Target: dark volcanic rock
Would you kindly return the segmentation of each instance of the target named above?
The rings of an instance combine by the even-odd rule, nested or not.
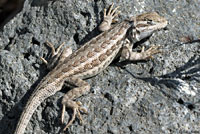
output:
[[[152,44],[161,45],[162,49],[162,53],[155,56],[153,60],[125,65],[121,68],[115,62],[99,75],[87,80],[91,86],[91,90],[88,94],[78,98],[89,111],[89,115],[83,114],[84,122],[82,126],[77,119],[67,131],[71,134],[90,134],[94,133],[99,134],[108,133],[112,134],[145,133],[200,133],[199,95],[200,91],[200,31],[200,15],[199,0],[191,1],[183,0],[179,1],[129,0],[125,1],[114,1],[115,6],[120,6],[121,13],[119,17],[119,21],[131,16],[150,11],[155,11],[168,20],[169,24],[165,30],[158,31],[145,42],[139,45],[134,51],[140,50],[142,45],[149,47]],[[57,47],[62,43],[66,42],[65,46],[71,46],[74,50],[78,48],[93,37],[99,34],[97,27],[102,22],[103,9],[112,3],[108,1],[89,1],[51,0],[47,1],[43,0],[26,0],[22,11],[6,24],[0,34],[0,134],[13,134],[16,124],[23,109],[30,95],[38,83],[48,72],[44,64],[40,61],[39,57],[43,57],[47,58],[51,50],[43,44],[47,40],[52,43]],[[50,97],[39,106],[28,125],[26,129],[26,133],[31,134],[54,134],[61,133],[63,126],[60,121],[61,111],[61,98],[69,89],[63,87],[63,90]],[[67,110],[65,120],[65,125],[72,116],[72,110]]]

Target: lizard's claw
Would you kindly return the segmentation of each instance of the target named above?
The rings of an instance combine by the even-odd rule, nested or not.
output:
[[[62,52],[61,47],[62,49],[62,46],[66,43],[62,43],[57,49],[55,49],[53,44],[47,41],[46,40],[47,47],[48,45],[51,49],[51,59],[55,56],[57,56],[56,59],[59,57]],[[47,65],[50,63],[42,57],[40,57],[40,60],[43,60],[41,61]],[[49,64],[49,66],[50,66],[50,65]]]
[[[108,11],[107,11],[106,7],[104,10],[104,19],[100,26],[99,27],[100,32],[101,31],[105,31],[109,29],[110,29],[111,25],[111,23],[114,23],[118,21],[117,19],[113,19],[119,14],[121,14],[119,13],[121,12],[116,10],[120,7],[119,6],[114,9],[113,8],[114,4],[113,2]]]
[[[144,52],[144,47],[142,47],[141,53],[144,53],[146,55],[146,59],[153,59],[153,56],[152,55],[159,53],[161,53],[161,50],[159,50],[160,46],[156,46],[154,45],[152,46],[148,49],[145,51]]]
[[[61,49],[65,43],[65,42],[60,45],[56,50],[54,47],[54,45],[47,41],[46,42],[47,46],[49,46],[51,50],[51,56],[48,62],[47,60],[46,60],[42,57],[40,57],[40,60],[48,66],[46,67],[50,70],[56,66],[54,65],[56,65],[60,62],[61,62],[69,56],[71,55],[72,51],[72,50],[69,46],[64,48],[63,50]]]
[[[54,56],[60,53],[61,53],[61,49],[62,47],[65,43],[64,41],[55,51],[54,45],[53,47],[53,43],[52,45],[49,41],[46,41],[46,44],[51,48],[52,52],[51,51],[52,55],[53,56]]]
[[[40,59],[46,66],[48,63],[49,62],[42,57],[40,57]]]
[[[104,18],[107,17],[108,17],[113,20],[113,19],[121,12],[116,10],[120,7],[118,5],[114,10],[113,7],[114,3],[111,4],[113,5],[111,5],[109,10],[108,10],[108,14],[106,9],[104,9]]]
[[[75,106],[74,104],[72,108],[73,112],[72,119],[70,120],[63,130],[64,131],[72,124],[75,119],[76,116],[76,114],[79,119],[81,124],[83,124],[83,121],[80,111],[86,113],[87,113],[87,110],[85,108],[81,107],[82,105],[82,103],[78,101],[76,103],[75,101]],[[63,104],[63,106],[61,118],[61,122],[63,123],[64,121],[64,117],[65,107],[66,109],[65,104]]]

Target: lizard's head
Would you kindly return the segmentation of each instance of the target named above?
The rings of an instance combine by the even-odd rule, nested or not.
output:
[[[130,19],[133,23],[133,29],[131,29],[133,38],[137,40],[138,41],[149,36],[155,31],[163,28],[167,26],[168,21],[163,17],[159,15],[155,12],[149,12],[151,13],[146,13],[139,15],[135,17],[133,17]]]

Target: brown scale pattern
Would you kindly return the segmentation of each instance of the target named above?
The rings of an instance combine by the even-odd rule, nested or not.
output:
[[[113,45],[111,48],[112,51],[116,49],[116,45]]]
[[[67,67],[69,68],[63,68],[62,71],[64,73],[69,72],[67,71],[71,70],[71,67]]]
[[[82,73],[86,70],[82,67],[81,67],[77,69],[80,71],[78,72]]]
[[[55,75],[56,80],[57,78],[61,78],[59,77],[63,75],[62,74],[64,73],[60,72],[59,73]]]
[[[74,74],[73,72],[74,75],[80,73],[80,70],[74,70]]]
[[[120,41],[119,39],[116,44],[116,47],[122,43],[121,39]]]
[[[90,51],[89,53],[88,51],[87,57],[90,58],[94,56],[95,54],[95,53]]]
[[[107,56],[111,55],[112,51],[113,50],[107,50],[106,53]]]
[[[115,40],[119,38],[117,37],[119,36],[115,35],[111,37],[111,40]]]
[[[77,60],[71,65],[74,67],[78,66],[79,64],[79,60]]]
[[[81,56],[80,61],[80,63],[82,63],[86,61],[87,59],[87,57],[85,56]]]
[[[92,68],[92,65],[88,63],[89,64],[85,64],[84,69],[87,69],[85,70],[90,69]]]
[[[102,62],[103,61],[108,57],[103,53],[103,55],[102,53],[99,57],[99,60]]]
[[[102,50],[102,48],[101,47],[97,47],[93,50],[96,52],[101,52]]]
[[[56,87],[58,87],[62,86],[63,83],[62,82],[58,82],[57,84],[56,82]]]
[[[105,47],[109,44],[106,42],[110,42],[108,41],[104,42],[103,42],[101,46],[103,48],[107,48]]]
[[[101,63],[98,59],[94,59],[96,60],[93,60],[91,64],[93,67],[99,65]]]

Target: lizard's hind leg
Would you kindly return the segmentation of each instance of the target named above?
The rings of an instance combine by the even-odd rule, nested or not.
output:
[[[88,83],[81,79],[76,77],[71,77],[73,78],[68,78],[64,81],[67,83],[71,85],[77,86],[65,94],[62,100],[63,109],[62,110],[61,121],[63,124],[64,120],[64,114],[66,107],[71,108],[73,110],[73,114],[71,119],[66,126],[65,125],[64,131],[72,124],[75,119],[76,115],[77,115],[77,116],[81,122],[82,123],[83,123],[83,119],[82,119],[80,111],[86,113],[87,113],[87,110],[85,108],[81,107],[82,103],[78,101],[73,101],[77,98],[88,92],[90,89],[90,85]]]
[[[154,45],[152,46],[148,49],[146,51],[143,49],[145,49],[143,46],[141,52],[132,52],[132,45],[128,39],[126,39],[126,42],[122,49],[121,54],[121,60],[126,60],[133,61],[144,60],[151,59],[154,57],[152,56],[158,53],[161,53],[160,49],[159,51],[160,46],[156,46]]]
[[[69,47],[65,47],[63,50],[61,49],[62,47],[65,43],[62,43],[55,51],[54,45],[47,41],[47,43],[46,41],[47,45],[51,48],[51,57],[49,61],[46,60],[42,57],[39,58],[46,64],[48,69],[50,70],[56,66],[54,65],[56,65],[61,62],[66,58],[70,56],[72,52],[72,49]]]

